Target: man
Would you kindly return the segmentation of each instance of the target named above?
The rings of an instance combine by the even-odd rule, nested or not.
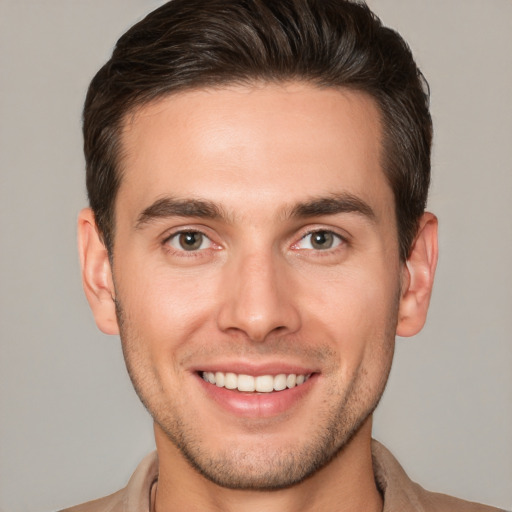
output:
[[[128,371],[138,395],[154,419],[157,452],[143,461],[124,490],[72,510],[252,510],[309,511],[494,510],[487,507],[428,492],[410,481],[389,451],[371,439],[372,414],[383,392],[392,361],[395,335],[412,336],[422,328],[426,317],[437,259],[437,219],[425,210],[430,174],[431,125],[426,84],[401,36],[383,26],[364,4],[339,0],[174,0],[153,12],[121,37],[111,58],[91,82],[84,110],[84,136],[90,206],[79,217],[79,236],[84,288],[100,330],[120,335]]]

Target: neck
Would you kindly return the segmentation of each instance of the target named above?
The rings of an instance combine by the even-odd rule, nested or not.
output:
[[[331,512],[382,512],[382,499],[375,483],[371,455],[371,418],[369,418],[334,459],[310,477],[298,484],[285,489],[269,491],[252,491],[227,489],[212,483],[197,472],[187,461],[159,428],[155,425],[155,434],[159,460],[159,480],[153,509],[157,512],[191,511],[232,512],[242,510],[249,512],[265,510],[267,512],[308,512],[321,510]]]

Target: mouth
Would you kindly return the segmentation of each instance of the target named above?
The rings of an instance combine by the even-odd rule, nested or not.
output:
[[[199,374],[205,382],[229,390],[247,393],[274,393],[301,386],[308,381],[312,374],[281,373],[276,375],[271,374],[254,376],[245,374],[238,374],[230,372],[213,372],[201,371]]]
[[[195,370],[195,376],[210,404],[216,404],[223,411],[237,418],[245,418],[254,421],[279,417],[283,414],[289,414],[308,402],[319,381],[320,372],[304,368],[285,368],[281,365],[268,364],[266,368],[251,368],[247,365],[235,363],[231,366],[240,366],[238,372],[233,368],[226,367],[221,369],[213,367]]]

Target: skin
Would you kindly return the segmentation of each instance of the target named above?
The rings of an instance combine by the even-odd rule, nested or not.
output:
[[[126,119],[123,135],[123,175],[116,204],[116,232],[111,265],[88,208],[79,215],[79,238],[85,290],[100,330],[121,336],[126,363],[136,391],[153,416],[160,468],[155,510],[378,511],[383,503],[374,481],[371,458],[371,415],[383,392],[392,361],[395,335],[410,336],[419,331],[425,321],[437,257],[437,222],[433,214],[424,215],[408,262],[400,263],[393,194],[381,168],[381,130],[378,111],[372,99],[360,92],[318,88],[293,82],[183,92],[142,107]],[[216,386],[204,382],[197,372],[218,370],[252,374],[304,372],[313,375],[302,387],[261,397],[233,391],[221,395]],[[186,250],[180,232],[199,243],[195,250]]]

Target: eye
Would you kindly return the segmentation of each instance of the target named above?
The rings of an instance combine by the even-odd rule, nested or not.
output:
[[[342,244],[343,240],[340,236],[330,231],[324,230],[319,230],[307,234],[294,246],[299,249],[326,250],[332,249]]]
[[[197,231],[182,231],[175,234],[168,238],[166,242],[168,244],[173,248],[179,251],[187,251],[187,252],[203,250],[212,247],[212,242],[208,237],[202,233]]]

